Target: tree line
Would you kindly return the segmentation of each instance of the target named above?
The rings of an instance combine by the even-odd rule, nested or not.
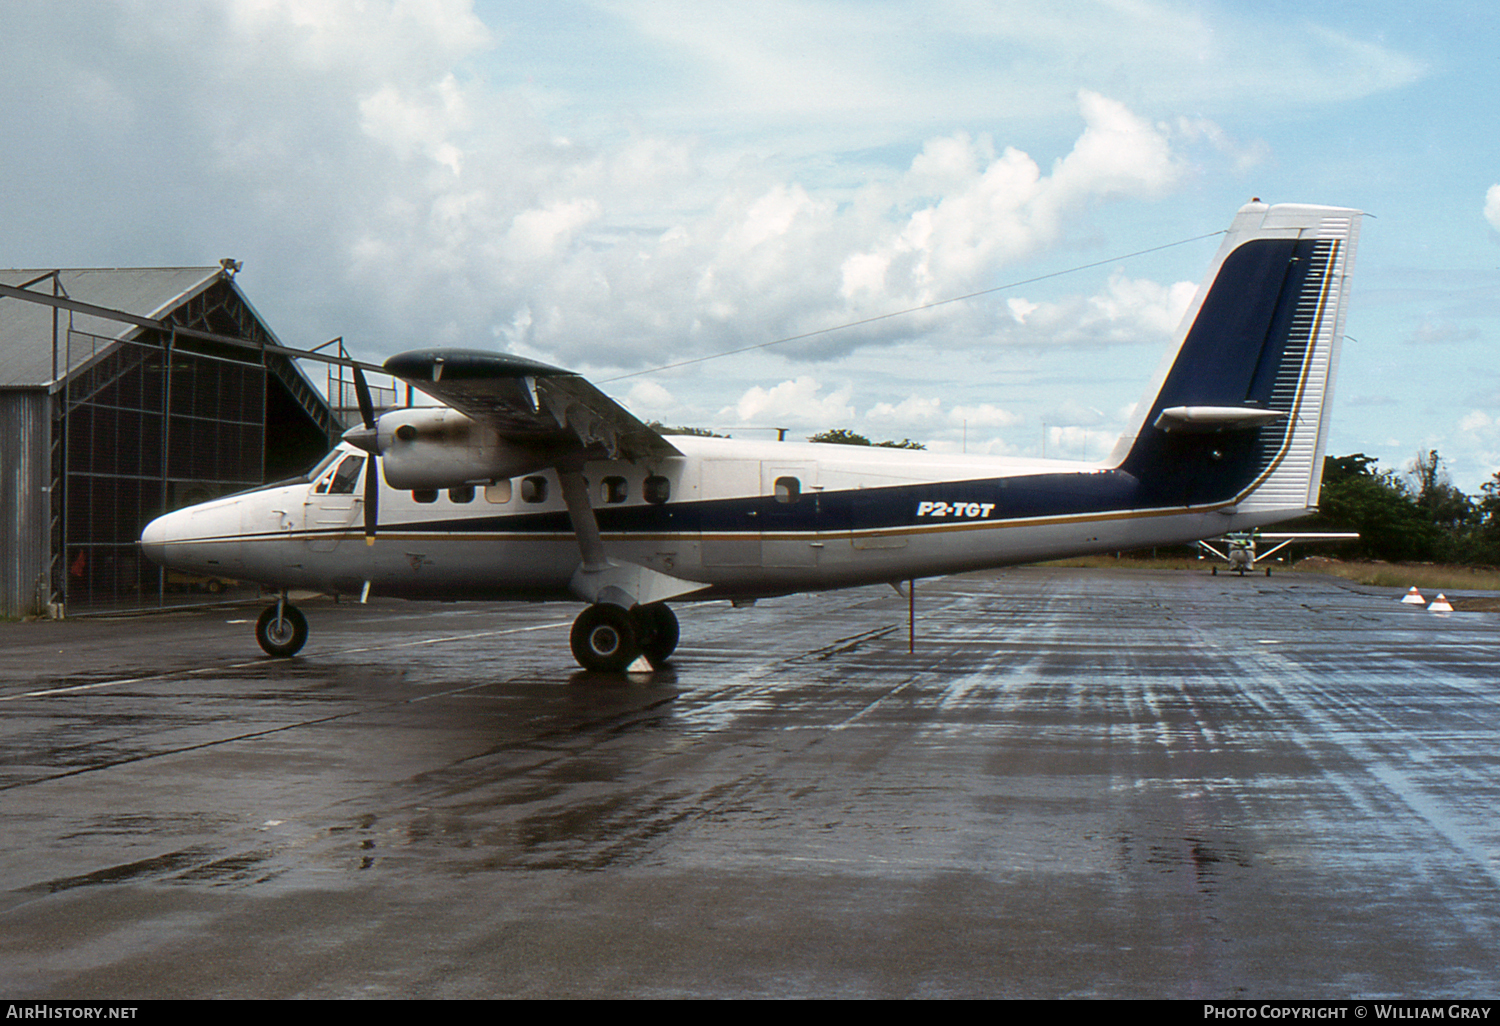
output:
[[[1491,566],[1500,565],[1500,470],[1495,473],[1476,496],[1467,495],[1454,486],[1437,451],[1430,450],[1411,461],[1405,474],[1380,469],[1375,458],[1360,453],[1325,459],[1318,515],[1297,522],[1294,528],[1359,531],[1360,541],[1337,546],[1339,557],[1376,559],[1394,562],[1438,562]]]

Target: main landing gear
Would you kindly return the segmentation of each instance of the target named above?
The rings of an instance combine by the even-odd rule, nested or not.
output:
[[[575,659],[586,669],[603,672],[621,672],[643,654],[653,666],[661,666],[676,648],[679,638],[679,625],[676,615],[663,603],[639,605],[630,610],[615,605],[596,603],[585,608],[576,619],[571,632],[570,642]]]
[[[679,622],[673,611],[663,603],[640,605],[628,610],[616,605],[598,603],[586,607],[573,624],[570,641],[574,656],[585,669],[602,672],[621,672],[643,654],[653,666],[660,667],[673,653],[679,641]],[[307,640],[308,624],[303,613],[283,597],[260,614],[256,624],[256,638],[263,651],[274,657],[289,657],[299,652]]]
[[[289,657],[299,652],[307,640],[308,626],[304,615],[283,597],[275,604],[266,608],[260,616],[256,625],[256,639],[266,653],[275,657]]]

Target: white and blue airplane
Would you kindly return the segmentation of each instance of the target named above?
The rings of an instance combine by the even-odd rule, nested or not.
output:
[[[184,573],[257,582],[282,594],[258,619],[257,640],[271,656],[293,656],[307,640],[307,620],[286,598],[290,590],[427,599],[573,599],[586,603],[570,634],[573,654],[584,668],[619,672],[642,655],[657,665],[672,655],[680,632],[668,601],[735,600],[895,582],[1084,554],[1198,541],[1303,516],[1316,506],[1330,403],[1361,213],[1352,209],[1252,202],[1240,208],[1131,427],[1102,462],[936,454],[925,451],[661,435],[575,374],[517,356],[468,350],[419,350],[389,358],[383,369],[446,404],[374,414],[362,372],[355,370],[363,420],[308,475],[166,514],[145,527],[141,545],[150,559]]]

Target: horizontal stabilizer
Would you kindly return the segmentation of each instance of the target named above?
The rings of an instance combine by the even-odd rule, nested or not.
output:
[[[1194,406],[1175,406],[1161,411],[1153,426],[1168,432],[1210,432],[1252,428],[1284,419],[1287,415],[1286,411],[1240,407]]]

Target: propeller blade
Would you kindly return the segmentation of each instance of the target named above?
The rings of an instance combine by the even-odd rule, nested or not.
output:
[[[376,427],[373,404],[370,391],[362,370],[357,365],[352,368],[357,400],[364,427],[372,429]]]
[[[378,457],[372,453],[369,459],[365,475],[364,510],[364,532],[367,545],[374,545],[378,519],[379,471],[377,463]]]

